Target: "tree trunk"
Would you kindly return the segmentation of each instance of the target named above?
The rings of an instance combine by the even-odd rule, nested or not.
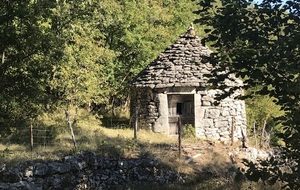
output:
[[[137,140],[137,136],[138,122],[138,113],[139,115],[138,111],[138,107],[137,106],[135,113],[135,118],[134,133],[134,139]]]
[[[76,121],[76,119],[75,119],[76,117],[74,117],[74,121],[72,123],[69,112],[68,110],[65,110],[66,120],[67,118],[67,123],[71,133],[73,144],[76,151],[77,149],[77,145],[76,140],[73,129],[73,125]],[[77,107],[76,109],[76,115],[77,113]]]
[[[263,142],[265,130],[267,120],[266,118],[263,122],[262,128],[261,131],[260,145],[260,148],[262,148],[263,144]]]
[[[3,49],[2,58],[2,62],[1,60],[2,66],[4,64],[5,60],[5,51]]]
[[[256,125],[257,124],[253,123],[253,131],[254,129],[253,133],[254,131],[255,144],[255,148],[257,148],[257,138],[256,129]]]
[[[110,125],[111,129],[113,127],[113,123],[114,111],[114,97],[113,97],[111,105],[112,105],[111,112]]]

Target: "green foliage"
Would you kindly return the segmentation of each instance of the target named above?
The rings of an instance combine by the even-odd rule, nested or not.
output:
[[[299,85],[300,81],[299,49],[300,44],[295,42],[299,41],[300,28],[299,11],[300,1],[281,1],[265,0],[260,3],[256,3],[253,1],[225,1],[219,0],[220,4],[215,6],[216,1],[201,0],[198,4],[202,7],[197,12],[200,17],[197,22],[205,25],[212,26],[211,30],[207,30],[208,36],[204,41],[210,41],[213,47],[216,51],[211,56],[211,62],[215,67],[214,73],[215,79],[211,81],[216,84],[220,84],[219,80],[226,78],[229,74],[233,73],[244,80],[245,84],[244,88],[247,89],[254,87],[263,86],[256,93],[263,95],[269,95],[281,108],[284,112],[284,116],[280,117],[284,130],[279,136],[283,139],[289,153],[288,157],[295,159],[299,169],[300,142],[299,144],[300,124],[299,116],[300,111],[299,107],[300,101]],[[293,178],[285,178],[280,180],[288,182],[288,185],[293,188],[300,187],[299,178],[296,171]],[[219,86],[225,90],[226,86]],[[257,177],[261,179],[264,174]]]
[[[2,127],[26,126],[43,112],[63,106],[85,107],[91,109],[93,104],[102,107],[112,107],[124,104],[128,101],[128,94],[132,78],[174,40],[186,30],[188,26],[197,16],[192,13],[196,8],[196,2],[183,0],[176,1],[172,0],[162,1],[158,0],[152,1],[119,1],[115,0],[77,1],[53,1],[43,0],[39,1],[0,1],[0,76],[1,80],[0,89],[0,123]]]
[[[48,32],[49,28],[47,25],[48,14],[53,4],[40,1],[35,3],[26,1],[19,2],[17,1],[1,1],[0,6],[1,15],[0,18],[0,54],[1,58],[0,69],[0,76],[1,80],[0,91],[0,124],[3,128],[11,126],[23,126],[29,119],[37,116],[43,108],[41,103],[47,101],[48,97],[45,93],[46,80],[51,66],[45,61],[47,53],[49,53],[49,37]]]
[[[12,154],[11,150],[7,148],[6,148],[1,152],[0,157],[0,158],[4,158]]]
[[[103,17],[99,27],[104,35],[104,39],[109,48],[115,52],[117,56],[113,63],[109,63],[105,69],[105,73],[108,77],[111,97],[110,104],[123,105],[128,99],[128,92],[130,88],[130,83],[135,75],[139,72],[164,49],[186,30],[188,26],[196,17],[192,13],[195,9],[195,2],[188,2],[184,0],[175,1],[171,0],[162,1],[156,0],[148,0],[144,1],[103,1],[101,5],[103,8]]]
[[[264,137],[262,136],[261,131],[265,131],[269,133],[270,135],[270,143],[273,145],[277,145],[280,143],[278,138],[276,135],[277,133],[282,132],[282,125],[276,121],[276,117],[277,118],[284,115],[284,111],[282,111],[280,106],[275,103],[275,99],[267,95],[263,95],[255,94],[255,90],[256,91],[262,88],[253,88],[248,90],[248,94],[252,94],[252,97],[246,100],[247,125],[251,136],[259,136],[259,137],[262,141]],[[255,129],[256,134],[253,134],[253,133]]]
[[[92,102],[95,103],[105,103],[107,99],[103,98],[108,95],[108,90],[106,87],[106,78],[102,74],[104,66],[100,62],[112,59],[113,53],[106,49],[105,48],[104,41],[98,37],[102,34],[97,27],[96,23],[97,16],[88,12],[89,11],[93,12],[95,8],[92,8],[92,5],[85,1],[77,2],[58,3],[57,7],[53,12],[54,18],[52,22],[55,27],[53,29],[58,32],[58,41],[61,46],[59,53],[59,59],[55,61],[52,71],[52,76],[50,82],[50,87],[53,93],[58,94],[58,98],[65,104],[81,106],[79,105],[87,105]],[[100,89],[101,86],[105,87]],[[82,6],[78,6],[79,3]]]
[[[196,135],[195,131],[195,127],[192,126],[194,125],[189,124],[187,125],[185,125],[182,130],[182,134],[183,138],[187,138],[185,139],[191,138],[195,138],[195,133]]]

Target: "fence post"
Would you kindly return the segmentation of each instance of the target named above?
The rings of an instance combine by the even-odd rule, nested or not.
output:
[[[30,129],[30,141],[31,151],[33,151],[33,126],[31,122]]]
[[[181,146],[181,126],[182,128],[181,124],[182,126],[181,122],[181,118],[182,117],[178,116],[178,142],[179,150],[178,148],[179,152],[179,158],[181,158],[181,151],[182,153]]]
[[[235,124],[235,117],[232,117],[232,121],[231,132],[231,146],[233,146],[234,142],[234,138]]]
[[[134,139],[137,140],[137,135],[138,121],[138,108],[136,107],[135,115],[135,119],[134,132]]]

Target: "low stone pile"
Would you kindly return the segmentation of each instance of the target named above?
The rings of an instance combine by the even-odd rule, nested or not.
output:
[[[161,185],[182,180],[182,176],[176,172],[164,166],[156,159],[150,158],[128,159],[109,159],[96,156],[93,152],[85,152],[84,153],[65,157],[61,160],[46,162],[26,161],[21,163],[16,166],[9,168],[5,167],[5,165],[0,166],[0,189],[28,189],[32,190],[55,189],[124,189],[133,185],[140,184],[161,184]]]
[[[231,152],[230,151],[229,156],[233,156],[239,159],[240,160],[245,159],[249,161],[251,161],[255,163],[263,160],[267,160],[274,156],[273,150],[266,150],[258,149],[253,147],[249,147],[247,148],[237,148]]]

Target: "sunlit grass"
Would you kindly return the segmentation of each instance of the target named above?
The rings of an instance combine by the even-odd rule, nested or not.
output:
[[[104,127],[98,119],[84,110],[80,110],[78,121],[74,127],[74,131],[78,148],[75,150],[67,123],[66,122],[62,111],[49,115],[45,115],[40,118],[39,124],[44,124],[43,128],[50,128],[54,130],[54,138],[51,142],[37,145],[34,145],[32,152],[28,137],[24,135],[22,143],[6,143],[0,143],[0,163],[4,163],[11,166],[22,161],[31,160],[57,160],[62,158],[67,155],[85,151],[92,151],[101,156],[111,158],[126,158],[149,157],[154,157],[160,160],[165,166],[190,176],[189,186],[183,185],[169,185],[163,188],[168,189],[217,189],[214,187],[224,187],[221,189],[246,189],[251,186],[255,189],[261,189],[259,184],[253,184],[249,182],[238,183],[234,183],[232,176],[227,176],[228,167],[232,165],[226,152],[235,147],[230,147],[217,144],[211,146],[212,149],[207,149],[209,145],[205,141],[190,137],[181,140],[183,145],[198,145],[203,147],[203,150],[198,150],[194,151],[190,154],[184,152],[180,158],[178,149],[173,150],[172,147],[177,147],[178,143],[178,138],[155,133],[147,130],[138,130],[137,135],[137,139],[134,139],[134,133],[132,128],[113,129]],[[211,179],[203,180],[199,173],[206,170],[219,175]],[[193,163],[187,163],[185,159],[194,155],[199,152],[201,155],[195,159]]]
[[[166,145],[176,145],[178,139],[175,137],[168,137],[162,134],[158,134],[147,130],[138,130],[137,139],[134,139],[134,132],[132,128],[127,127],[120,129],[107,128],[101,125],[100,120],[84,110],[79,110],[78,115],[79,115],[77,123],[74,126],[74,131],[77,144],[77,148],[75,151],[74,147],[69,129],[62,110],[52,114],[46,114],[40,117],[39,125],[43,128],[47,128],[53,130],[55,135],[53,141],[39,144],[34,144],[32,152],[30,145],[29,137],[24,137],[24,144],[16,144],[12,143],[0,144],[0,161],[12,165],[23,160],[53,160],[60,159],[66,155],[84,151],[92,151],[103,156],[116,158],[120,157],[127,158],[133,158],[146,156],[157,157],[167,164],[172,165],[180,171],[188,171],[189,169],[181,167],[184,162],[184,160],[178,158],[178,152],[170,151]]]
[[[46,142],[38,144],[34,144],[32,152],[30,145],[30,139],[27,128],[26,135],[19,137],[20,139],[24,139],[22,144],[13,142],[13,139],[9,139],[11,143],[0,144],[0,162],[4,162],[13,164],[19,161],[26,160],[44,160],[59,159],[64,156],[70,154],[83,151],[91,151],[111,157],[135,157],[140,156],[140,152],[158,152],[158,144],[172,144],[176,143],[177,138],[169,138],[163,135],[144,130],[139,130],[137,139],[134,139],[134,133],[132,128],[128,128],[117,129],[107,128],[102,126],[100,120],[84,110],[80,109],[78,113],[79,117],[77,122],[74,126],[74,131],[77,144],[77,151],[74,147],[69,129],[65,119],[63,110],[60,110],[55,113],[41,115],[35,126],[45,129],[50,129],[54,131],[54,139],[50,142]],[[36,143],[35,138],[34,141]]]

